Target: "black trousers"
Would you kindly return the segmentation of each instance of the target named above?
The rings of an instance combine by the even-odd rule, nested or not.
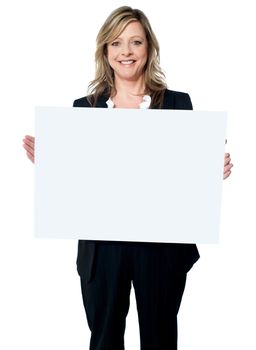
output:
[[[91,331],[90,350],[124,350],[124,340],[125,322],[129,307],[129,299],[131,284],[133,284],[136,298],[140,331],[141,350],[177,350],[177,316],[186,282],[186,271],[174,269],[170,262],[169,253],[165,245],[153,243],[138,244],[126,242],[118,243],[114,242],[104,243],[98,242],[92,276],[89,282],[81,276],[82,295],[87,317],[88,324]]]

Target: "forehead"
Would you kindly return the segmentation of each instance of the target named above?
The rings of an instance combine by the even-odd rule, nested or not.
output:
[[[145,31],[143,27],[139,21],[134,21],[130,23],[125,27],[125,28],[118,36],[118,38],[128,37],[139,36],[143,38],[146,36],[145,33]]]

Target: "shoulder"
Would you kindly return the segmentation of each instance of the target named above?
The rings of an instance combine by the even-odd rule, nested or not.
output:
[[[83,98],[76,99],[73,103],[73,107],[91,107],[91,105],[87,98],[88,97],[81,97]]]
[[[73,103],[73,107],[93,107],[94,96],[92,95],[88,96],[86,96],[75,100]],[[97,99],[97,101],[95,107],[102,108],[107,108],[107,104],[106,103],[109,97],[109,95],[107,92],[103,92]],[[89,98],[90,96],[90,100]]]
[[[192,104],[190,97],[188,93],[178,91],[170,90],[166,89],[165,92],[164,96],[163,109],[180,109],[189,110],[193,109]]]

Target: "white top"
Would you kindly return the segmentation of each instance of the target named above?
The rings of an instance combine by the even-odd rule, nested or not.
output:
[[[151,97],[148,95],[144,95],[143,97],[143,101],[139,104],[140,109],[148,109],[150,105],[151,101]],[[110,97],[106,102],[106,103],[109,109],[110,108],[114,108],[114,104],[112,100],[111,99]]]

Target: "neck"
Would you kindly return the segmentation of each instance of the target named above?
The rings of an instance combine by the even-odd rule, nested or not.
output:
[[[145,87],[144,80],[142,76],[137,80],[135,81],[130,81],[122,80],[117,77],[115,77],[115,87],[117,91],[117,95],[134,96],[140,96],[144,95]]]

